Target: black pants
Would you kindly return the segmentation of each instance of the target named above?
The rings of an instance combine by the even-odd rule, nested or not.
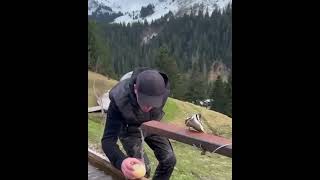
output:
[[[176,159],[170,142],[167,138],[156,135],[145,135],[145,139],[144,139],[147,144],[153,151],[159,163],[155,171],[153,178],[153,180],[169,180],[172,173],[174,169],[176,163]],[[120,137],[120,141],[122,144],[128,156],[136,158],[142,159],[141,150],[142,144],[140,131],[136,129],[133,131],[129,131],[123,132]],[[150,177],[151,170],[150,163],[146,153],[142,153],[144,154],[144,159],[146,166],[147,173],[145,177]],[[142,149],[143,152],[145,151]]]

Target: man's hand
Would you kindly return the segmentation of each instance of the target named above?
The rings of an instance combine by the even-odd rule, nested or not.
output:
[[[127,177],[129,179],[135,179],[138,177],[135,177],[134,172],[134,170],[133,165],[136,164],[140,164],[143,162],[138,159],[129,157],[124,160],[123,161],[121,165],[121,170],[125,177]]]

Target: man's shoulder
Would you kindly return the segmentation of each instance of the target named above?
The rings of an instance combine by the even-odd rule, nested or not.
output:
[[[126,87],[128,84],[128,79],[125,80],[121,81],[120,81],[113,87],[111,89],[109,93],[109,94],[113,96],[120,93],[121,94],[126,93],[126,88],[128,87]]]
[[[110,100],[114,101],[115,102],[117,106],[121,106],[124,102],[129,100],[129,92],[130,94],[129,85],[129,79],[128,79],[121,81],[117,84],[110,90],[109,95]]]

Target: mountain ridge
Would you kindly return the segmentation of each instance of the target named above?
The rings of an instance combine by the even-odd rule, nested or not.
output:
[[[108,21],[112,23],[123,23],[144,22],[145,20],[149,23],[155,20],[159,19],[170,12],[171,12],[176,16],[182,16],[185,14],[189,14],[194,10],[196,14],[200,9],[204,14],[207,10],[210,15],[215,8],[222,10],[230,3],[232,3],[232,0],[138,0],[140,1],[134,0],[88,0],[88,16],[94,18]],[[146,17],[141,17],[141,9],[146,8],[149,4],[153,5],[152,13],[147,15]]]

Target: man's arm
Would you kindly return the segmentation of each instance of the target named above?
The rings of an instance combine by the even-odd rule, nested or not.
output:
[[[118,169],[121,170],[121,166],[122,162],[126,157],[124,153],[120,150],[118,144],[117,146],[117,142],[120,131],[122,124],[121,120],[123,119],[123,118],[114,101],[111,101],[107,112],[107,119],[102,140],[101,139],[102,144],[102,148],[104,152],[112,164],[114,166]]]

